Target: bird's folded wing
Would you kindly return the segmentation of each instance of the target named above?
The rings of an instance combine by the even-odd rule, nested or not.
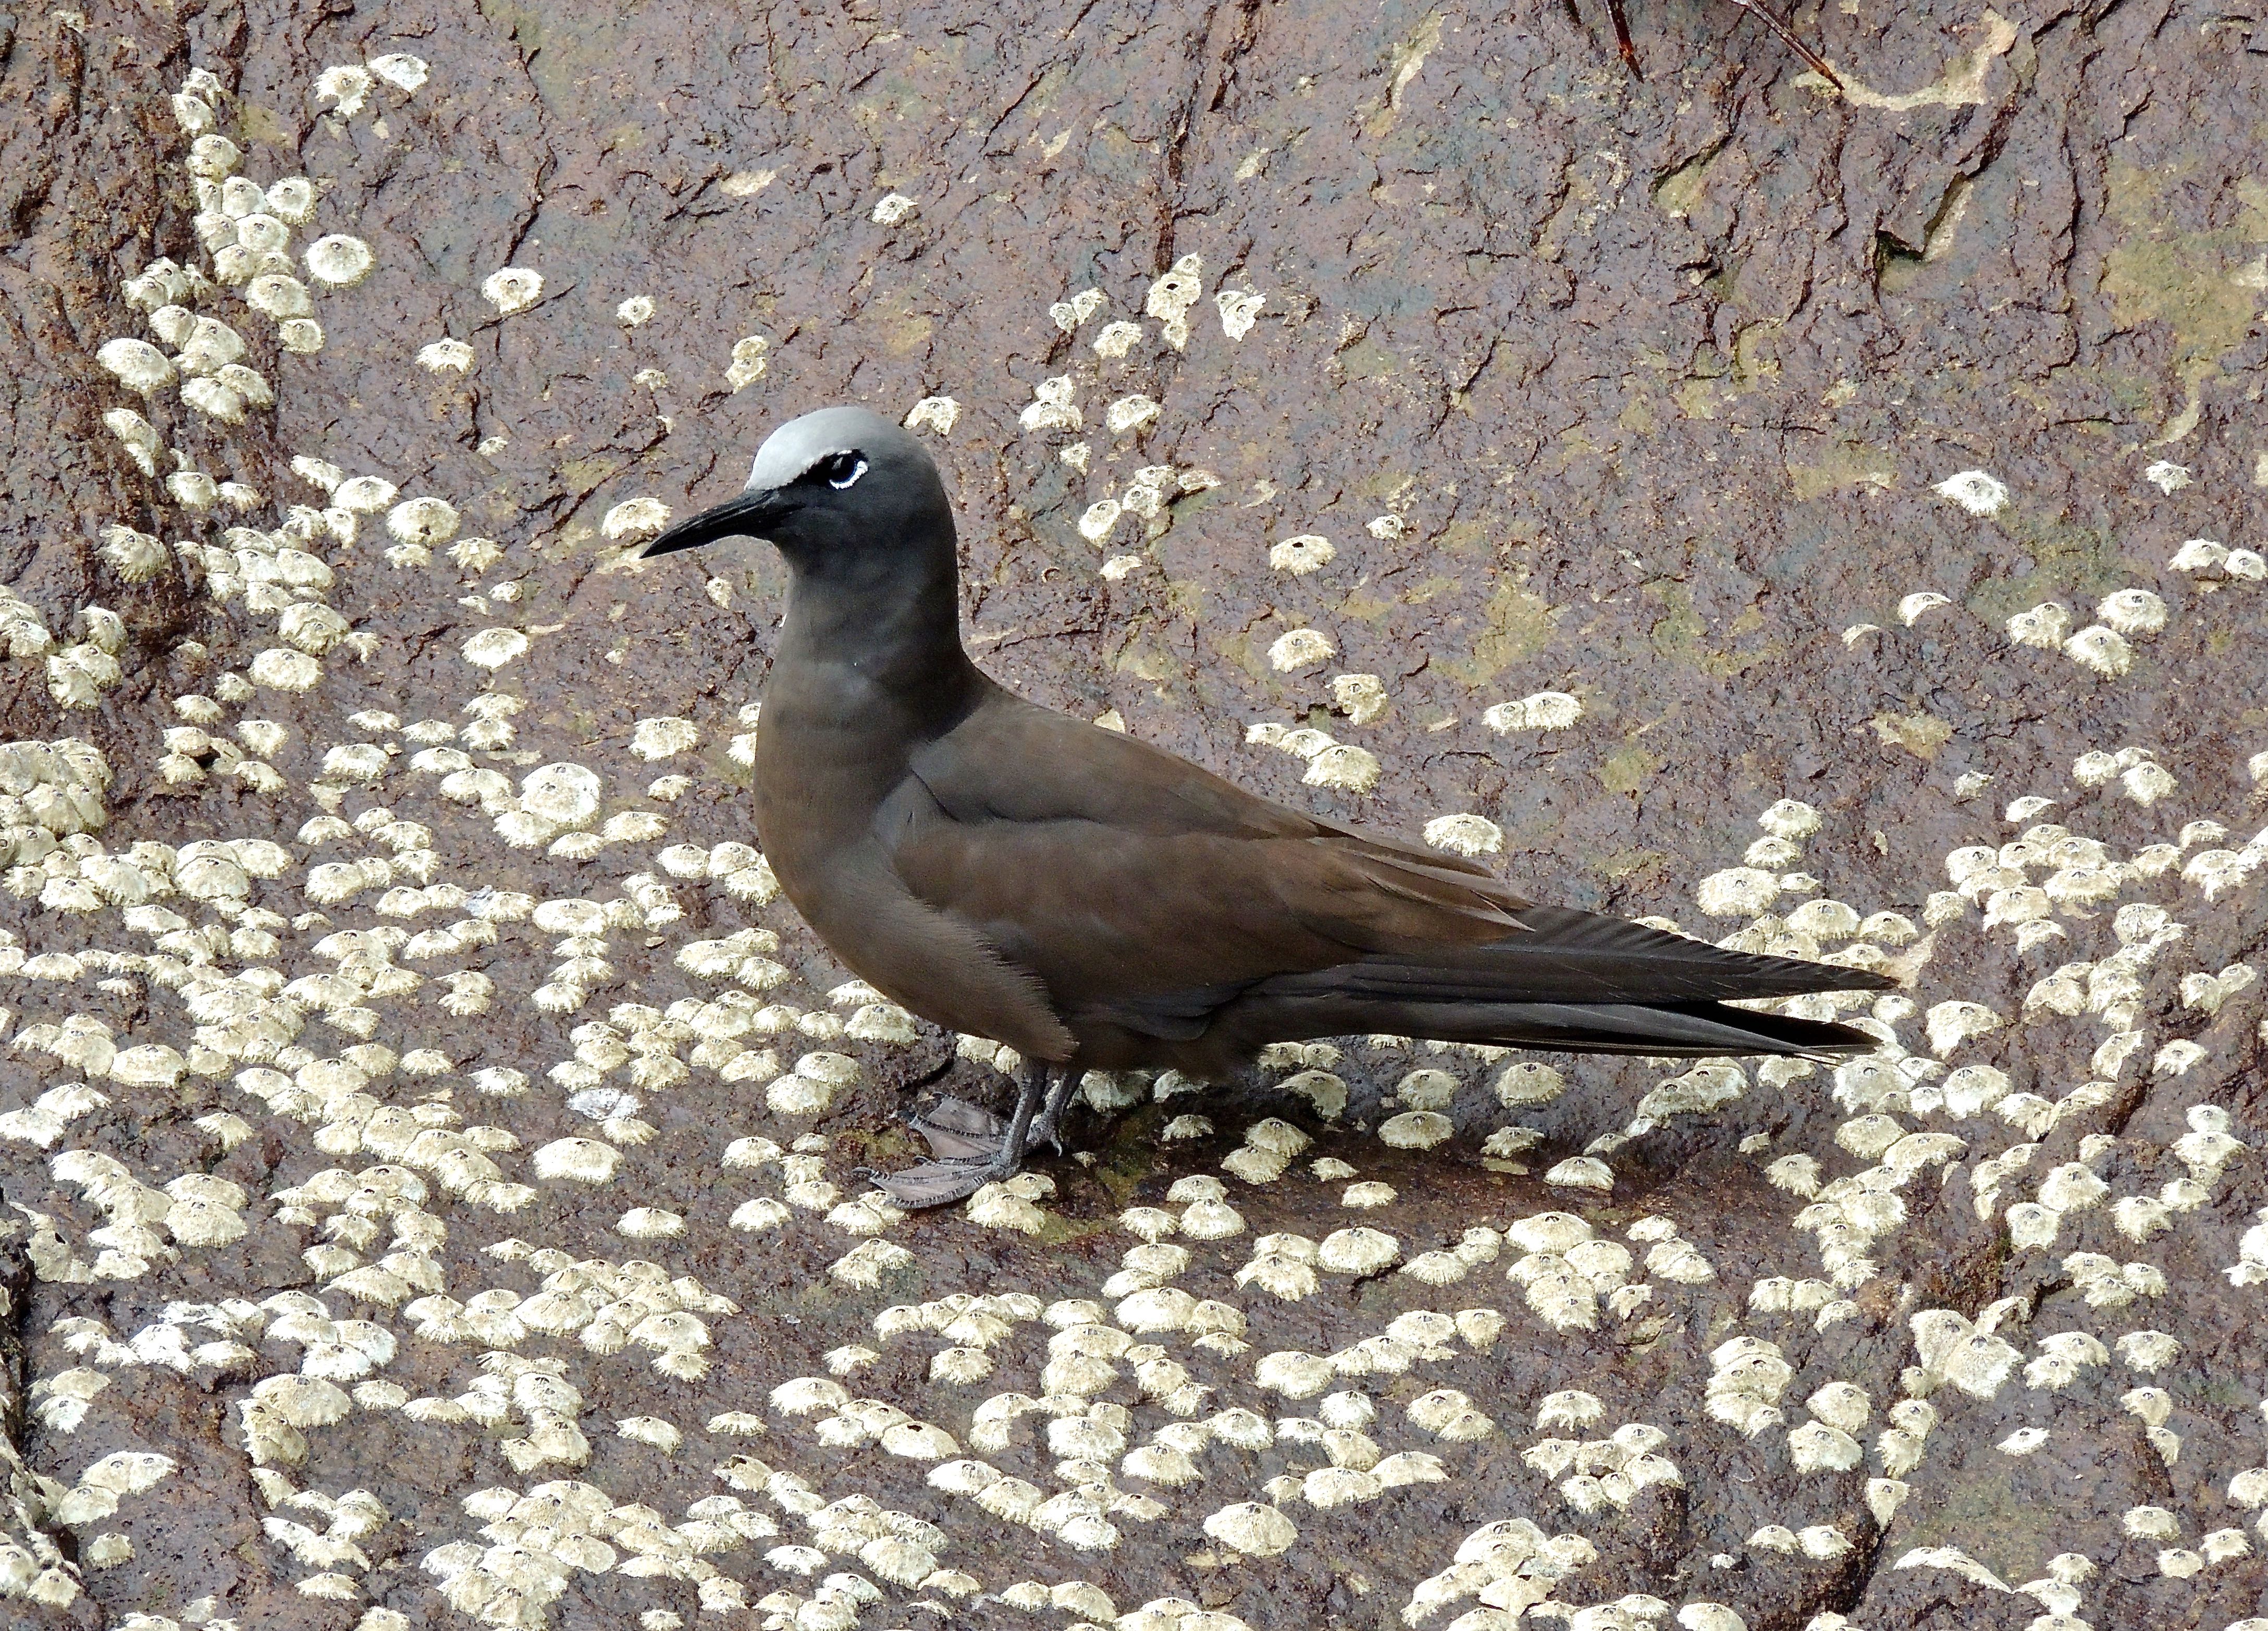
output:
[[[917,899],[970,927],[1012,965],[1030,970],[1045,984],[1058,1011],[1139,993],[1206,988],[1333,965],[1374,953],[1413,954],[1484,944],[1521,933],[1500,905],[1454,875],[1436,875],[1336,835],[1286,838],[1132,832],[1086,820],[961,822],[949,817],[902,826],[891,851],[894,870]]]
[[[951,732],[914,753],[909,768],[939,811],[959,828],[991,832],[990,841],[1012,845],[1012,833],[1066,822],[1096,829],[1126,865],[1152,868],[1168,865],[1172,847],[1145,847],[1130,840],[1211,838],[1243,842],[1205,850],[1208,868],[1226,874],[1230,882],[1274,879],[1286,894],[1285,904],[1328,934],[1344,919],[1351,945],[1367,949],[1392,941],[1463,943],[1521,931],[1516,914],[1528,903],[1481,865],[1389,837],[1346,828],[1263,800],[1188,762],[1117,733],[1105,731],[998,691]]]
[[[914,751],[910,768],[955,819],[1021,822],[1079,817],[1127,830],[1161,834],[1198,831],[1250,837],[1304,837],[1318,830],[1313,818],[1257,797],[1189,762],[1124,735],[1039,707],[994,686],[978,706],[946,734]]]
[[[880,838],[873,836],[836,857],[808,918],[822,939],[840,951],[863,978],[896,1000],[942,1024],[1007,1043],[1028,1058],[1059,1060],[1069,1058],[1075,1045],[1035,971],[1010,959],[964,915],[938,909],[904,884]]]

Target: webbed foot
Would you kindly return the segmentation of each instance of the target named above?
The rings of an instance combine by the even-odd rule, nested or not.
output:
[[[932,1155],[941,1162],[989,1160],[999,1153],[1008,1125],[1003,1119],[981,1107],[947,1097],[929,1109],[909,1117],[909,1125],[928,1142]]]

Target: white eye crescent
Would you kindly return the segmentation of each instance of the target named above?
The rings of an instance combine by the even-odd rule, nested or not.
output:
[[[864,456],[854,450],[833,454],[819,462],[818,472],[832,488],[840,491],[850,488],[865,474],[869,467]]]

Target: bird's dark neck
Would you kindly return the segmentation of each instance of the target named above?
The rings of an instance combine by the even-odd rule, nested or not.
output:
[[[910,567],[902,561],[865,574],[799,568],[793,574],[772,682],[837,695],[845,705],[887,700],[917,718],[936,713],[957,717],[983,679],[960,643],[956,566],[949,555],[940,561]]]

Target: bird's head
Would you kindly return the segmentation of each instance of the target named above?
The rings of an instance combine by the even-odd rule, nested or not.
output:
[[[950,508],[938,469],[922,445],[904,429],[863,408],[843,405],[805,414],[775,429],[760,447],[743,490],[737,497],[670,527],[642,550],[644,559],[738,536],[762,539],[777,548],[799,576],[856,580],[900,573],[909,568],[952,563],[954,534]]]

